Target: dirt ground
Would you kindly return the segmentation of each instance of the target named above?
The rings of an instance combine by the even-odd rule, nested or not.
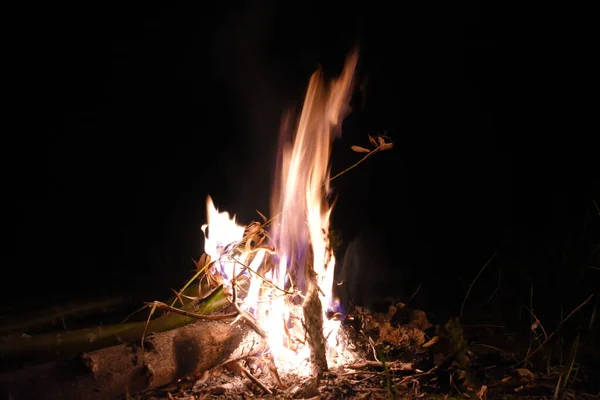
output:
[[[372,312],[364,308],[355,308],[345,319],[339,336],[348,346],[342,351],[353,354],[352,360],[333,357],[329,358],[330,368],[317,379],[284,372],[273,373],[273,365],[261,357],[255,357],[221,367],[162,388],[130,397],[138,400],[180,399],[245,399],[249,398],[272,399],[425,399],[441,398],[498,399],[600,399],[600,355],[582,339],[576,339],[581,357],[577,359],[568,357],[574,343],[563,344],[564,353],[557,354],[556,349],[543,346],[543,338],[539,340],[526,333],[507,332],[506,327],[490,325],[463,325],[456,318],[441,324],[432,324],[423,311],[410,309],[400,304],[390,306],[387,312]]]

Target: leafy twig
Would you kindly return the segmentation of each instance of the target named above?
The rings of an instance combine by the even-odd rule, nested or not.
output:
[[[359,146],[354,145],[350,147],[353,151],[361,153],[367,153],[364,157],[354,164],[335,175],[328,180],[328,182],[332,182],[335,179],[343,175],[358,166],[368,158],[374,154],[378,152],[388,150],[393,148],[393,143],[389,141],[386,141],[387,137],[383,136],[379,136],[373,137],[369,134],[369,142],[376,147],[372,150]],[[265,227],[271,224],[275,219],[281,215],[281,212],[263,223],[261,227]]]

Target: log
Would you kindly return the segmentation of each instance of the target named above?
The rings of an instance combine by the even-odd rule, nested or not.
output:
[[[147,338],[144,344],[145,352],[136,344],[126,344],[114,346],[88,353],[67,364],[47,363],[26,368],[15,372],[0,374],[0,397],[16,400],[34,399],[45,400],[110,400],[165,385],[184,377],[203,372],[220,365],[259,353],[267,347],[265,341],[244,319],[233,322],[229,320],[200,320],[195,323],[169,331],[155,334]]]

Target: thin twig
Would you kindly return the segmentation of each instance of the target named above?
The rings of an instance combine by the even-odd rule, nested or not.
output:
[[[271,395],[273,394],[271,390],[268,388],[253,375],[252,374],[252,373],[237,362],[236,363],[238,368],[255,384],[261,388],[266,394]]]
[[[145,323],[141,338],[141,352],[144,353],[144,344],[147,331],[151,318],[157,307],[156,302],[154,302],[150,310],[146,323]],[[148,306],[151,304],[147,303],[146,305]]]
[[[357,371],[342,373],[344,374],[340,374],[337,376],[350,376],[367,374],[372,375],[382,375],[386,372],[382,371],[375,371],[361,370],[357,370]],[[347,367],[354,369],[351,365]]]
[[[152,303],[145,303],[149,306],[151,306],[154,308],[172,312],[188,317],[197,319],[210,320],[216,320],[229,319],[237,316],[238,312],[234,313],[213,315],[205,315],[179,309],[175,307],[170,306],[162,302],[156,301]]]
[[[498,291],[500,287],[500,283],[501,279],[500,274],[501,274],[501,270],[502,269],[498,268],[498,278],[496,286],[494,290],[487,300],[483,302],[482,306],[486,304],[491,301]]]
[[[491,345],[489,345],[482,343],[473,343],[472,346],[478,346],[488,348],[499,352],[500,353],[507,355],[511,354],[510,353],[499,348]]]
[[[460,315],[462,318],[463,314],[463,310],[467,299],[472,289],[475,282],[479,277],[482,273],[484,269],[488,266],[493,259],[498,253],[498,251],[496,251],[490,258],[486,263],[480,270],[471,283],[461,306]]]
[[[398,383],[398,385],[402,385],[411,380],[416,380],[416,378],[420,378],[421,377],[430,375],[435,371],[436,371],[438,367],[437,365],[433,367],[428,371],[419,373],[407,376],[401,379]]]
[[[557,328],[548,336],[544,342],[539,345],[535,350],[527,355],[525,359],[511,366],[514,367],[526,362],[528,359],[544,347],[551,338],[557,333],[560,328],[566,321],[586,304],[591,300],[594,294],[592,294],[578,306],[574,309],[569,314],[565,319],[561,321]]]
[[[280,389],[284,389],[285,387],[278,372],[277,367],[276,367],[272,353],[268,352],[264,353],[262,357],[264,361],[265,361],[267,365],[272,378],[276,381],[277,385]]]
[[[378,144],[378,146],[368,153],[361,159],[359,161],[347,168],[330,178],[329,177],[328,183],[329,183],[346,173],[355,168],[366,160],[374,154],[381,151],[386,145],[390,146],[390,142],[386,142]],[[278,217],[283,213],[281,212],[274,216],[267,221],[262,224],[263,228],[269,225]]]
[[[540,327],[544,336],[545,339],[549,338],[548,337],[548,336],[545,329],[542,324],[540,319],[537,317],[533,311],[533,310],[526,306],[523,307],[531,314],[531,315],[534,319],[532,326],[533,328],[533,324],[537,323]]]
[[[383,145],[380,145],[368,153],[361,159],[359,161],[330,178],[329,181],[330,182],[344,174],[355,168],[362,163],[367,159],[380,150]]]
[[[364,360],[364,361],[357,363],[348,365],[347,368],[358,370],[360,370],[371,367],[378,368],[383,368],[384,366],[383,362],[377,361]],[[393,361],[387,363],[389,369],[394,370],[410,371],[414,370],[413,363],[405,363],[398,361]]]
[[[171,288],[171,290],[179,301],[180,301],[181,305],[182,306],[186,305],[185,304],[182,298],[180,293],[174,289]]]
[[[237,311],[239,317],[243,318],[247,323],[251,325],[254,330],[262,337],[265,339],[268,337],[266,332],[261,328],[258,325],[254,320],[254,318],[248,313],[241,309],[237,303],[237,284],[234,279],[232,283],[232,303]],[[235,271],[234,274],[235,276]]]
[[[247,265],[239,260],[233,256],[229,255],[229,259],[242,266],[244,268],[237,274],[235,278],[239,279],[242,275],[245,269],[249,271],[260,278],[263,282],[280,291],[288,295],[293,295],[294,293],[293,291],[291,292],[279,287],[275,284],[256,271],[255,271]],[[273,254],[275,253],[270,253]]]
[[[408,305],[416,295],[419,291],[423,283],[421,282],[415,291],[411,296],[406,303]]]
[[[123,324],[127,322],[132,316],[142,311],[148,307],[149,306],[145,305],[143,306],[129,314],[121,321],[121,324]]]
[[[201,274],[205,272],[209,265],[213,262],[209,259],[207,263],[201,268],[199,268],[195,274],[190,278],[179,292],[180,294],[184,292]],[[176,299],[171,303],[171,306],[174,306]]]
[[[370,336],[368,336],[369,344],[372,350],[374,359],[375,359],[378,364],[380,365],[383,363],[378,359],[374,341],[373,340]]]

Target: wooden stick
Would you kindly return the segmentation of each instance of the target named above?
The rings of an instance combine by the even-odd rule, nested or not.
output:
[[[0,374],[0,397],[13,399],[66,400],[84,399],[93,400],[106,400],[115,399],[127,393],[131,394],[165,385],[190,375],[202,372],[223,364],[260,353],[267,347],[264,339],[249,325],[242,320],[233,324],[229,321],[202,320],[192,324],[166,332],[154,334],[146,339],[146,351],[142,352],[139,345],[120,345],[106,348],[86,354],[70,365],[61,365],[54,363],[46,363],[10,373]]]

